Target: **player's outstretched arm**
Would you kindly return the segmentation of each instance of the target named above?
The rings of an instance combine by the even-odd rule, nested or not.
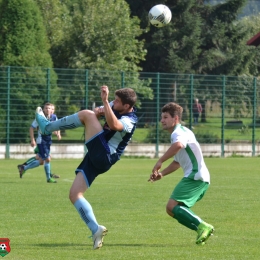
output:
[[[147,180],[151,182],[156,181],[161,179],[165,176],[175,171],[180,168],[180,164],[178,162],[174,161],[170,164],[170,165],[160,172],[159,172],[155,170],[153,172],[150,176],[151,177]]]
[[[162,171],[161,170],[162,176],[165,176],[175,171],[180,168],[180,164],[178,162],[174,161],[171,163],[171,164]]]
[[[31,142],[31,147],[35,147],[36,145],[35,139],[34,136],[34,131],[35,129],[31,126],[29,129],[30,138]]]

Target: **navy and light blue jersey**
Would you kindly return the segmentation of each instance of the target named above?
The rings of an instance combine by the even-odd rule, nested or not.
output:
[[[105,123],[103,127],[104,133],[104,135],[110,149],[110,153],[112,154],[116,153],[120,156],[123,152],[131,139],[135,129],[138,119],[135,113],[136,113],[136,108],[133,108],[133,111],[129,113],[124,114],[120,114],[116,111],[113,110],[113,102],[110,102],[110,105],[114,113],[117,118],[123,125],[123,130],[120,132],[115,130],[111,130],[106,122]]]
[[[37,129],[38,129],[38,134],[36,139],[36,143],[39,144],[41,144],[43,140],[47,142],[51,141],[52,139],[52,134],[48,135],[42,135],[40,130],[38,126],[38,124],[36,120],[34,120],[31,125],[32,128]],[[52,122],[53,121],[59,120],[58,119],[57,117],[56,114],[52,114],[50,118],[48,120]]]

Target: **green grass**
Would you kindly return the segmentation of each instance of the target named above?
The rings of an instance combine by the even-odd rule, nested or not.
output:
[[[47,184],[42,166],[27,172],[20,180],[16,166],[23,160],[1,160],[0,164],[1,186],[0,190],[1,204],[1,213],[0,236],[10,238],[11,251],[4,259],[26,260],[53,259],[57,260],[86,259],[127,259],[131,260],[140,259],[154,260],[171,259],[212,259],[216,260],[259,259],[259,243],[260,239],[259,224],[259,198],[260,194],[259,183],[259,158],[206,158],[206,162],[211,173],[211,179],[212,183],[205,197],[191,209],[202,218],[215,226],[216,231],[205,246],[195,246],[196,233],[186,228],[167,215],[165,211],[165,206],[174,187],[183,175],[181,170],[153,184],[146,182],[155,163],[155,159],[128,159],[124,158],[107,173],[98,177],[85,195],[92,205],[99,223],[106,226],[109,231],[105,239],[105,244],[101,249],[96,251],[92,250],[92,240],[88,238],[89,231],[68,199],[69,190],[74,177],[74,171],[81,160],[52,160],[52,166],[53,172],[62,175],[57,184]]]

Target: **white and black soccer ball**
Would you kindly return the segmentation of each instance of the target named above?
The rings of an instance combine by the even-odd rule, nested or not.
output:
[[[158,4],[158,5],[153,6],[150,10],[148,15],[150,23],[154,26],[157,27],[162,27],[166,25],[171,21],[172,15],[172,14],[170,10],[167,6],[162,4]]]
[[[0,250],[6,250],[7,247],[6,244],[0,244]]]

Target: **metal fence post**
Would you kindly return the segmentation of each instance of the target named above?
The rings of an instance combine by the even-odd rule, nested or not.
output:
[[[192,129],[192,123],[193,111],[192,113],[193,109],[193,95],[194,89],[193,91],[194,82],[194,78],[192,74],[190,76],[190,109],[189,122],[190,120],[189,124],[189,128]]]
[[[11,71],[10,70],[10,66],[8,66],[7,69],[7,108],[6,125],[7,130],[6,137],[6,151],[5,158],[8,159],[10,158],[10,75]]]
[[[257,81],[256,77],[254,77],[253,84],[253,89],[254,93],[252,94],[254,95],[253,102],[253,113],[252,117],[253,115],[252,122],[253,120],[252,125],[252,156],[255,156],[255,136],[256,120],[256,108],[257,94],[256,89],[257,89],[256,85],[257,87]]]
[[[156,98],[156,109],[157,107],[156,112],[156,152],[155,157],[159,157],[159,140],[160,142],[159,137],[159,125],[160,115],[159,117],[160,109],[160,103],[159,105],[160,99],[160,73],[157,73],[156,81],[157,79],[156,86],[157,93]]]
[[[225,149],[224,151],[225,141],[224,133],[225,131],[225,99],[226,78],[224,74],[222,82],[222,105],[221,122],[221,157],[224,157]]]
[[[85,72],[85,109],[88,109],[88,97],[89,93],[88,82],[88,69],[86,69]],[[88,151],[86,145],[85,145],[84,146],[84,149],[85,155]],[[83,132],[84,138],[84,144],[85,144],[85,128],[84,129],[84,134]]]

